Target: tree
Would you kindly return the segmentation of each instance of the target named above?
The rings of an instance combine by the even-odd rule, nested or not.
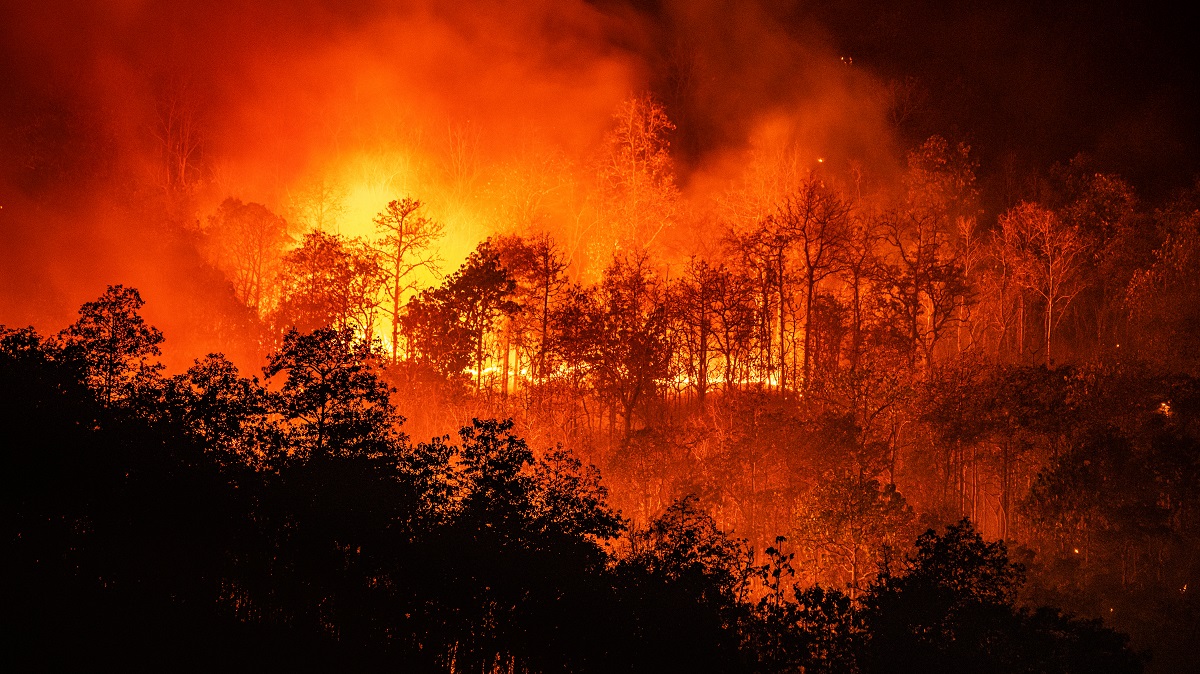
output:
[[[232,283],[237,299],[256,312],[263,313],[275,298],[275,291],[284,253],[284,246],[291,241],[287,222],[260,204],[243,202],[237,199],[227,198],[221,204],[214,215],[210,216],[208,233],[213,240],[218,266],[223,269]]]
[[[646,665],[656,670],[681,666],[686,672],[703,670],[734,671],[737,667],[738,633],[730,628],[740,622],[746,611],[744,603],[753,571],[750,553],[743,545],[720,530],[713,519],[701,509],[695,497],[691,496],[672,503],[648,528],[630,534],[630,554],[617,569],[633,581],[645,579],[626,590],[634,596],[643,595],[639,612],[639,630],[647,640]]]
[[[714,281],[715,303],[712,310],[714,348],[720,353],[723,370],[723,380],[726,393],[731,393],[735,384],[746,383],[750,379],[759,315],[755,301],[753,281],[742,274],[723,265],[716,269]]]
[[[338,219],[344,214],[347,191],[344,185],[323,172],[316,177],[301,184],[297,190],[289,193],[289,205],[288,212],[293,221],[305,229],[337,234]]]
[[[494,331],[496,321],[501,315],[511,316],[520,310],[520,306],[511,299],[516,289],[516,283],[502,265],[498,254],[493,247],[490,240],[485,240],[472,253],[447,284],[463,325],[472,338],[477,392],[482,387],[484,366],[488,355],[487,337]]]
[[[809,386],[812,372],[814,305],[818,285],[835,271],[848,235],[849,208],[838,194],[810,175],[795,191],[785,197],[776,214],[782,236],[794,241],[802,266],[801,272],[804,285],[804,300],[803,387]],[[780,339],[783,343],[783,322],[781,309]],[[781,269],[781,280],[785,272]],[[783,301],[781,285],[781,306]]]
[[[485,365],[491,353],[489,341],[501,316],[511,316],[520,310],[520,306],[511,299],[516,290],[516,283],[501,263],[499,255],[490,239],[482,242],[457,271],[445,280],[441,287],[424,292],[411,302],[404,321],[415,359],[439,363],[438,369],[447,375],[460,373],[462,369],[453,367],[461,361],[463,352],[470,355],[467,364],[473,366],[476,391],[482,390]]]
[[[474,346],[476,341],[462,320],[452,294],[446,285],[425,290],[410,299],[405,309],[402,324],[406,342],[408,360],[420,367],[427,368],[446,380],[458,378],[471,363]]]
[[[197,359],[187,371],[169,379],[168,403],[181,424],[192,431],[203,449],[223,454],[222,460],[228,463],[244,463],[260,465],[271,459],[265,451],[272,442],[265,436],[269,433],[267,419],[269,395],[256,378],[241,378],[235,365],[221,354],[209,354],[203,359]]]
[[[177,201],[188,196],[201,174],[203,152],[205,140],[205,126],[200,103],[202,99],[194,83],[185,79],[177,79],[166,83],[156,97],[155,106],[156,117],[153,132],[158,143],[160,183],[171,207],[177,206]]]
[[[391,356],[394,364],[398,358],[398,348],[404,296],[416,287],[417,280],[413,275],[419,270],[436,273],[437,255],[429,249],[442,234],[444,225],[418,214],[422,206],[420,201],[407,197],[399,201],[393,200],[374,219],[377,233],[382,236],[374,246],[379,252],[379,261],[386,300],[385,311],[391,320]]]
[[[1194,187],[1155,214],[1162,243],[1155,248],[1148,263],[1133,271],[1124,299],[1129,309],[1134,328],[1130,336],[1140,358],[1195,376],[1200,373],[1200,349],[1196,341],[1200,331],[1200,208],[1197,191]]]
[[[286,333],[280,350],[270,356],[264,373],[268,379],[283,373],[286,377],[274,401],[275,408],[282,417],[289,442],[305,456],[316,459],[325,459],[331,456],[371,456],[390,451],[397,437],[394,430],[402,420],[390,404],[390,387],[381,381],[377,366],[377,356],[368,340],[355,337],[351,331],[320,328],[305,335],[293,329]]]
[[[607,241],[601,243],[606,246],[613,244],[637,250],[647,250],[662,232],[673,224],[678,198],[678,190],[674,181],[668,134],[675,129],[662,106],[647,94],[624,101],[613,116],[614,128],[607,138],[607,153],[599,169],[604,200],[601,215],[603,225],[611,231]]]
[[[834,578],[842,578],[851,598],[857,598],[863,587],[863,580],[875,571],[888,550],[896,548],[908,538],[908,530],[913,518],[912,509],[892,484],[882,485],[876,480],[856,475],[832,472],[822,476],[802,507],[797,524],[798,539],[808,544],[813,554],[815,568],[834,571]]]
[[[1112,354],[1124,340],[1128,346],[1128,309],[1126,293],[1133,277],[1153,262],[1153,251],[1163,235],[1138,210],[1138,198],[1132,186],[1118,176],[1089,170],[1084,157],[1076,157],[1070,164],[1075,174],[1067,179],[1071,200],[1057,212],[1066,225],[1077,229],[1089,249],[1083,256],[1082,289],[1074,302],[1074,315],[1090,324],[1088,331],[1080,324],[1080,337],[1094,339],[1094,355]]]
[[[897,310],[911,355],[911,363],[919,356],[926,372],[932,371],[937,347],[950,325],[959,320],[959,300],[970,293],[963,264],[948,243],[945,235],[936,228],[936,221],[919,212],[909,211],[903,214],[894,214],[886,222],[886,238],[894,253],[894,261],[883,266],[881,275],[882,289]]]
[[[883,224],[884,236],[891,249],[891,258],[880,267],[881,289],[896,310],[914,362],[921,356],[926,373],[932,370],[937,347],[949,327],[965,320],[965,307],[973,301],[973,294],[967,278],[967,266],[977,210],[974,169],[968,146],[961,144],[953,145],[935,135],[909,154],[904,199],[900,208],[885,215]]]
[[[591,333],[597,340],[587,354],[597,391],[620,407],[626,437],[632,431],[635,412],[656,392],[660,379],[666,374],[671,355],[666,342],[667,319],[663,283],[650,269],[648,256],[643,251],[625,256],[615,256],[604,274],[599,293],[601,315],[593,316],[599,326]]]
[[[692,257],[685,268],[683,277],[675,286],[676,305],[673,313],[678,319],[683,337],[684,365],[690,386],[695,390],[698,402],[703,404],[709,388],[710,368],[716,348],[715,326],[719,293],[722,281],[723,268],[714,269],[707,261]]]
[[[1043,331],[1045,350],[1045,362],[1048,367],[1052,365],[1052,341],[1053,331],[1074,298],[1082,289],[1082,272],[1086,245],[1077,228],[1066,225],[1051,211],[1035,204],[1024,202],[1012,208],[1000,218],[1001,230],[1013,232],[1005,238],[1017,245],[1021,261],[1021,281],[1025,288],[1034,293],[1043,303]]]
[[[1128,649],[1127,639],[1093,622],[1072,619],[1045,608],[1032,613],[1015,607],[1017,592],[1025,578],[1024,568],[1009,561],[1003,542],[986,543],[966,519],[940,534],[930,529],[917,540],[916,549],[899,571],[887,567],[864,599],[864,624],[870,636],[858,665],[865,672],[903,671],[1044,672],[1141,672],[1142,658]]]
[[[551,371],[548,359],[551,352],[553,316],[559,304],[569,292],[569,283],[565,273],[568,263],[551,235],[543,233],[532,237],[501,236],[494,239],[495,248],[502,264],[516,283],[515,300],[523,309],[510,319],[506,343],[511,342],[514,332],[519,341],[532,337],[533,344],[520,344],[529,351],[528,360],[532,368],[532,379],[540,385],[546,384]],[[505,354],[505,381],[507,377],[508,358]]]
[[[348,241],[340,236],[311,230],[304,238],[300,246],[287,254],[283,259],[282,296],[276,311],[276,324],[283,329],[294,328],[305,331],[331,327],[338,331],[351,330],[367,337],[373,336],[375,315],[382,278],[382,272],[375,252],[357,241]]]
[[[78,320],[58,334],[58,338],[66,355],[84,367],[89,385],[94,389],[105,408],[132,399],[152,385],[162,365],[148,360],[161,354],[162,333],[155,327],[147,325],[139,312],[145,304],[136,288],[110,285],[99,299],[81,305]]]
[[[850,295],[851,325],[850,368],[855,370],[864,351],[868,319],[868,309],[873,282],[879,275],[878,247],[883,239],[880,217],[876,213],[864,214],[851,213],[843,244],[838,248],[839,258],[836,265],[838,273],[847,284]]]
[[[725,242],[731,256],[735,258],[737,276],[748,280],[754,296],[751,300],[755,325],[753,343],[757,346],[756,361],[751,368],[759,382],[769,386],[775,373],[779,372],[777,380],[773,382],[781,393],[784,380],[782,371],[784,359],[784,345],[780,345],[779,361],[775,360],[775,318],[784,316],[787,294],[784,288],[787,279],[782,273],[786,268],[786,248],[791,245],[787,239],[767,230],[775,224],[769,217],[747,231],[729,230]],[[785,329],[781,327],[777,334],[783,335]]]

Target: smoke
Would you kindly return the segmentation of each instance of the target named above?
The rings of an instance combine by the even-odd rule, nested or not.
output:
[[[834,173],[866,164],[885,180],[896,156],[877,79],[837,55],[821,31],[797,13],[750,2],[670,2],[648,9],[625,4],[572,2],[392,3],[283,2],[111,2],[10,4],[0,11],[0,78],[9,83],[0,103],[0,323],[54,330],[69,322],[76,306],[100,293],[107,282],[137,285],[147,300],[146,312],[181,353],[173,366],[205,351],[224,349],[243,321],[195,243],[209,213],[227,196],[262,203],[295,222],[308,219],[314,194],[332,193],[338,206],[326,226],[353,237],[371,234],[371,217],[390,199],[413,195],[448,226],[442,257],[451,267],[488,233],[523,223],[579,239],[581,213],[613,112],[626,97],[648,91],[664,104],[677,127],[671,147],[688,208],[670,238],[682,253],[697,226],[715,226],[718,197],[744,179],[745,167],[785,147],[794,165]]]

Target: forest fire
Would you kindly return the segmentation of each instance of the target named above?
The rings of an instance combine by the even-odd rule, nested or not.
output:
[[[172,7],[137,0],[0,10],[0,415],[4,422],[5,556],[19,568],[4,590],[23,647],[11,656],[15,668],[78,668],[149,661],[206,669],[308,667],[496,672],[607,671],[838,672],[925,671],[1183,672],[1199,664],[1189,647],[1200,613],[1187,588],[1200,568],[1200,343],[1200,122],[1200,87],[1180,68],[1128,72],[1141,57],[1169,63],[1192,43],[1148,10],[1068,12],[1069,21],[1033,3],[952,9],[889,1],[886,8],[796,3],[486,2],[467,8],[432,2],[181,2]],[[1115,40],[1138,58],[1099,47]]]

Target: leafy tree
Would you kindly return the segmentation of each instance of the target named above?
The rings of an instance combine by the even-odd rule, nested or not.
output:
[[[1083,672],[1090,671],[1141,672],[1142,659],[1126,647],[1126,639],[1092,622],[1074,620],[1045,609],[1032,613],[1015,607],[1017,592],[1025,577],[1025,568],[1010,562],[1003,542],[986,543],[966,520],[948,527],[941,535],[930,529],[917,540],[915,552],[906,560],[902,574],[886,567],[864,600],[864,623],[870,637],[859,663],[861,671],[961,671],[994,672],[1026,671]]]
[[[667,317],[663,284],[650,268],[649,259],[643,252],[624,257],[617,256],[605,271],[599,294],[600,314],[591,316],[597,325],[591,334],[596,340],[587,353],[597,391],[620,407],[626,437],[632,431],[635,412],[656,393],[659,380],[666,374],[670,356],[666,341]]]
[[[425,291],[411,302],[404,324],[409,335],[416,360],[433,364],[438,371],[448,376],[459,375],[467,364],[473,366],[476,391],[482,390],[485,365],[491,353],[489,338],[493,335],[499,317],[515,315],[521,307],[511,299],[516,289],[516,285],[489,239],[480,244],[456,272],[445,280],[441,287]]]
[[[797,527],[798,539],[804,541],[814,553],[813,566],[818,569],[835,571],[834,578],[842,578],[851,598],[857,598],[864,584],[864,580],[872,575],[888,551],[898,548],[907,540],[913,516],[913,511],[893,484],[881,485],[875,479],[866,479],[860,475],[838,475],[834,473],[822,476],[802,507],[798,517]]]
[[[671,505],[666,512],[646,529],[630,534],[631,556],[622,563],[621,571],[650,586],[626,590],[634,596],[643,595],[641,635],[647,642],[646,665],[655,668],[677,665],[691,670],[700,669],[735,670],[740,658],[737,635],[733,628],[746,612],[742,601],[746,596],[752,571],[749,553],[740,544],[719,530],[712,518],[700,509],[694,497],[688,497]]]
[[[891,302],[915,363],[919,356],[926,372],[933,370],[935,351],[949,328],[964,320],[965,306],[973,300],[967,277],[967,265],[975,222],[975,188],[974,165],[966,145],[952,145],[936,135],[910,153],[905,178],[905,198],[900,208],[884,216],[882,228],[891,253],[879,269],[880,290]]]
[[[390,388],[380,379],[377,362],[378,355],[367,340],[355,338],[350,331],[321,328],[304,335],[293,329],[286,333],[280,350],[271,355],[264,373],[270,379],[282,373],[286,376],[272,405],[282,415],[289,444],[298,452],[316,460],[338,455],[369,456],[390,451],[397,437],[394,433],[395,426],[402,420],[390,404]]]
[[[1200,334],[1200,317],[1195,310],[1200,304],[1200,285],[1196,272],[1200,265],[1200,201],[1194,191],[1180,196],[1157,213],[1158,228],[1162,243],[1153,251],[1150,262],[1141,268],[1133,270],[1126,296],[1134,328],[1131,337],[1140,357],[1169,369],[1186,372],[1194,376],[1200,371],[1195,337]]]
[[[207,450],[224,454],[222,461],[229,463],[264,464],[277,457],[268,455],[268,450],[274,450],[279,443],[271,437],[274,430],[267,421],[269,395],[257,379],[240,376],[237,367],[221,354],[210,354],[202,359],[197,359],[187,371],[171,378],[168,383],[167,403],[181,424],[195,435],[198,443]]]
[[[285,245],[291,241],[288,223],[261,204],[226,198],[209,219],[208,235],[212,239],[217,266],[224,270],[232,283],[236,298],[254,311],[264,313],[275,300]]]
[[[87,380],[105,407],[132,400],[153,386],[161,365],[148,359],[161,354],[162,332],[146,323],[138,312],[145,304],[136,288],[110,285],[99,299],[81,305],[78,320],[58,334],[58,338],[66,357],[79,363],[85,369]]]
[[[468,328],[464,325],[448,288],[444,286],[424,290],[409,301],[402,322],[408,349],[408,359],[419,367],[427,368],[446,380],[460,378],[471,363],[475,341]]]
[[[372,336],[382,275],[376,253],[357,242],[314,230],[305,236],[299,247],[289,252],[283,259],[282,296],[276,311],[276,323],[283,331],[292,328],[305,332],[323,328],[332,328],[338,331],[352,330],[362,335]]]
[[[569,292],[569,283],[566,277],[567,261],[553,239],[546,233],[529,238],[515,237],[498,237],[494,241],[501,263],[516,283],[515,301],[523,310],[510,318],[509,333],[516,332],[518,340],[527,335],[533,342],[525,347],[529,352],[528,360],[532,368],[533,381],[544,385],[550,377],[553,335],[553,316],[559,305]],[[505,340],[512,339],[511,333]]]

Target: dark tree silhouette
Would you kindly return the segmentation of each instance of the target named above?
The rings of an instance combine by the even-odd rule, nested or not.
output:
[[[82,306],[77,321],[58,335],[65,356],[78,362],[85,368],[88,383],[95,389],[102,404],[107,407],[135,397],[148,386],[161,368],[157,363],[149,362],[150,358],[161,354],[162,333],[156,328],[147,325],[138,312],[145,305],[137,289],[116,285],[109,287],[101,297]]]

